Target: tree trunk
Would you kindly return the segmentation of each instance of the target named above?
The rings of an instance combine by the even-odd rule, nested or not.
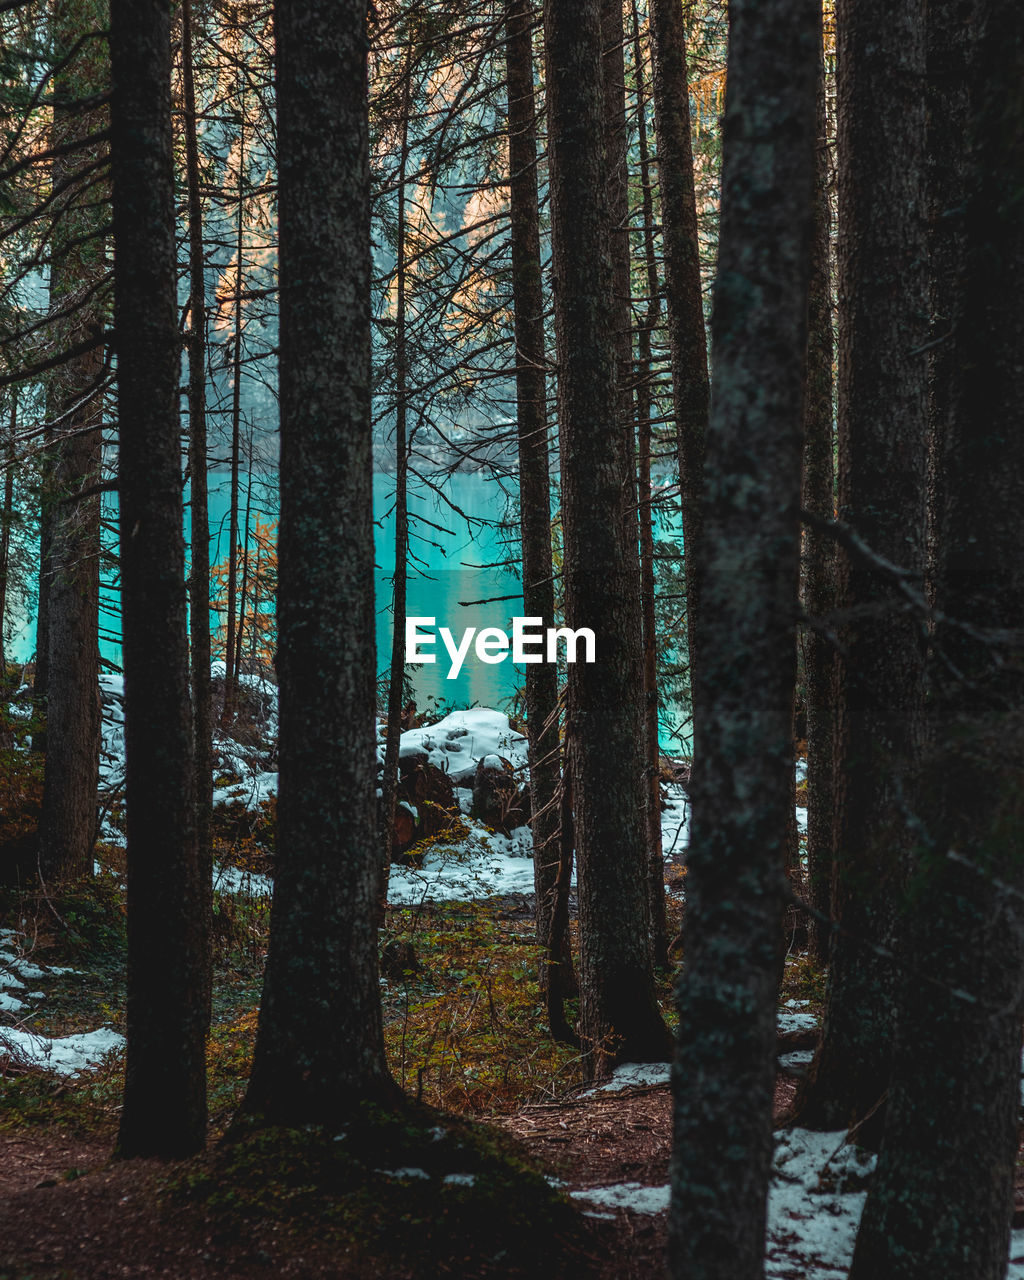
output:
[[[587,1077],[603,1076],[616,1062],[666,1060],[671,1045],[655,999],[648,940],[647,871],[638,690],[642,687],[636,547],[622,517],[622,495],[631,483],[615,440],[618,388],[611,296],[613,285],[604,154],[600,16],[598,0],[548,0],[544,12],[549,122],[555,318],[558,359],[564,550],[563,573],[567,625],[590,628],[597,639],[595,662],[570,666],[567,736],[574,800],[581,943],[581,1027]]]
[[[201,885],[212,901],[213,714],[212,709],[210,611],[210,554],[206,396],[206,354],[207,350],[203,216],[200,182],[193,61],[193,0],[182,0],[182,66],[189,248],[190,324],[188,350],[189,460],[191,483],[191,574],[189,582],[192,697],[194,732],[196,823]]]
[[[247,488],[245,513],[241,546],[242,576],[238,599],[238,618],[236,632],[234,667],[236,687],[241,666],[246,620],[246,611],[250,582],[250,529],[252,509],[252,477],[253,437],[250,429],[249,440]]]
[[[14,506],[14,482],[15,446],[17,431],[17,389],[13,387],[9,391],[10,401],[8,437],[5,443],[3,469],[4,476],[2,506],[0,510],[0,697],[6,697],[7,683],[7,663],[5,647],[5,630],[10,570],[10,538]]]
[[[1000,1280],[1006,1274],[1018,1137],[1024,940],[1018,919],[1024,883],[1019,834],[1024,815],[1020,781],[1024,767],[1024,652],[1024,564],[1020,556],[1024,439],[1020,426],[1021,354],[1024,332],[1024,12],[1004,0],[979,4],[976,35],[960,2],[929,5],[933,83],[951,115],[932,121],[932,155],[951,173],[951,200],[933,226],[936,263],[948,267],[953,246],[962,249],[956,298],[941,275],[937,294],[947,323],[943,399],[937,402],[943,499],[935,568],[935,602],[939,612],[929,664],[929,717],[932,730],[918,807],[924,828],[911,873],[909,939],[905,949],[898,1032],[884,1144],[857,1241],[851,1276],[922,1280]],[[967,137],[966,200],[956,167]]]
[[[408,129],[409,125],[413,48],[410,44],[403,81],[401,140],[397,202],[395,349],[395,564],[392,599],[393,620],[386,720],[386,737],[382,792],[383,829],[382,906],[385,902],[393,853],[404,685],[409,538],[408,495],[408,461],[409,457],[406,324],[407,320],[406,211],[406,189],[409,152]]]
[[[650,24],[652,55],[652,90],[657,140],[657,163],[661,202],[665,284],[680,476],[687,614],[686,635],[693,702],[693,758],[699,761],[702,712],[697,704],[702,653],[699,631],[701,613],[702,494],[709,393],[708,366],[701,277],[686,59],[685,15],[679,0],[650,0]]]
[[[686,967],[678,988],[680,1036],[674,1075],[675,1127],[669,1228],[671,1275],[689,1280],[760,1280],[763,1274],[766,1200],[771,1161],[777,997],[792,769],[792,718],[798,598],[800,480],[814,173],[815,73],[822,18],[819,0],[732,0],[730,22],[720,248],[713,317],[713,393],[708,439],[702,631],[705,643],[697,693],[707,717],[693,811],[687,878]]]
[[[827,962],[830,939],[828,923],[833,856],[834,737],[835,727],[833,700],[834,644],[821,628],[829,626],[834,603],[835,544],[818,528],[804,529],[801,566],[803,611],[809,620],[802,633],[807,727],[807,898],[812,911],[809,930],[809,950],[821,964]],[[818,62],[817,107],[817,183],[809,316],[805,436],[803,462],[803,505],[821,521],[834,516],[833,333],[830,246],[829,143],[826,109],[824,48]]]
[[[269,951],[252,1073],[244,1107],[276,1124],[332,1123],[367,1098],[397,1098],[384,1055],[375,922],[380,883],[375,794],[375,683],[371,418],[369,160],[365,4],[362,0],[278,0],[276,7],[278,134],[279,138],[281,494],[279,553],[280,778],[277,865]]]
[[[512,281],[516,350],[516,381],[521,543],[524,614],[546,628],[554,625],[554,588],[550,530],[551,524],[543,287],[538,208],[537,139],[532,30],[537,15],[532,0],[513,0],[506,20]],[[553,663],[528,663],[525,678],[538,946],[547,955],[559,862],[559,738],[557,669]],[[541,964],[541,988],[553,980],[565,996],[576,987],[567,932],[554,969]]]
[[[609,230],[609,247],[612,265],[611,321],[613,328],[617,375],[617,417],[609,444],[622,450],[620,465],[627,481],[622,497],[626,534],[633,549],[630,568],[639,577],[638,513],[633,394],[634,375],[632,329],[631,258],[629,216],[628,130],[626,112],[623,11],[623,0],[601,0],[602,77]]]
[[[118,359],[119,465],[126,764],[128,895],[127,1056],[118,1152],[124,1156],[182,1156],[204,1146],[206,1125],[205,1035],[209,928],[197,849],[187,637],[178,399],[180,347],[177,319],[177,277],[171,95],[170,8],[160,0],[111,0],[113,226],[115,247],[115,328]]]
[[[921,353],[928,338],[923,268],[926,257],[921,183],[925,120],[922,0],[841,0],[838,10],[839,314],[838,425],[839,437],[839,515],[876,554],[902,567],[919,587],[923,582],[926,409],[926,363]],[[894,978],[891,956],[895,909],[912,834],[903,805],[916,763],[921,715],[922,620],[907,610],[898,585],[874,566],[841,553],[837,560],[838,605],[846,614],[836,688],[835,862],[832,913],[838,928],[832,942],[823,1041],[801,1109],[801,1123],[826,1129],[838,1129],[863,1118],[877,1105],[887,1087],[892,1046]]]
[[[98,680],[99,528],[103,404],[95,390],[102,376],[104,353],[99,347],[64,363],[52,376],[48,390],[48,416],[66,418],[48,446],[48,555],[46,640],[48,651],[46,767],[40,824],[39,872],[46,882],[91,876],[96,826],[101,714]],[[70,346],[95,336],[104,329],[102,282],[107,273],[102,206],[94,207],[96,191],[80,192],[72,185],[56,215],[49,289],[51,312],[72,311],[54,324],[53,340]],[[102,125],[96,111],[82,113],[75,101],[106,90],[109,71],[102,40],[89,41],[54,80],[53,145],[75,144]],[[106,26],[105,7],[94,0],[64,0],[53,7],[53,34],[58,49],[69,49],[85,32]],[[81,165],[98,159],[95,148],[53,161],[53,187],[70,182]]]
[[[636,0],[631,2],[634,77],[638,95],[638,144],[640,165],[642,222],[647,296],[646,314],[637,337],[636,412],[638,427],[638,460],[641,599],[644,666],[644,712],[643,723],[652,957],[656,968],[668,967],[668,949],[661,816],[659,722],[653,510],[651,484],[652,421],[652,335],[660,319],[659,283],[654,242],[654,216],[640,25]]]
[[[239,548],[239,486],[241,435],[242,326],[243,320],[242,306],[244,234],[245,97],[244,88],[241,94],[241,118],[238,152],[235,293],[233,322],[234,326],[231,428],[229,527],[229,558],[228,563],[224,698],[221,715],[221,727],[228,728],[234,719],[237,699],[236,642],[237,616],[237,581]],[[237,9],[233,9],[234,20],[237,24]]]

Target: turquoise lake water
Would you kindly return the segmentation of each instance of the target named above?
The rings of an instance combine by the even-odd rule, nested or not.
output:
[[[435,618],[437,627],[448,626],[457,638],[465,627],[498,627],[510,631],[510,618],[523,612],[518,576],[499,565],[507,559],[507,501],[497,482],[481,473],[458,473],[443,482],[448,503],[423,486],[410,491],[410,512],[424,519],[414,523],[413,554],[419,559],[409,572],[407,614]],[[409,667],[417,705],[422,711],[433,704],[481,705],[505,710],[524,680],[523,670],[509,660],[489,666],[470,656],[456,679],[446,679],[449,663],[439,640],[437,664]],[[391,578],[394,568],[394,477],[380,473],[374,477],[376,623],[377,672],[385,672],[391,659]],[[228,477],[217,473],[210,478],[211,563],[216,563],[226,557],[229,501]],[[276,520],[276,496],[271,483],[253,481],[252,522]],[[23,661],[31,656],[34,646],[34,619],[24,619],[18,628],[11,655]],[[106,637],[101,646],[104,657],[118,664],[121,650],[116,638]],[[116,592],[104,592],[109,606],[116,611]],[[673,535],[672,520],[666,519],[662,536]],[[106,625],[115,630],[117,617],[108,616]]]

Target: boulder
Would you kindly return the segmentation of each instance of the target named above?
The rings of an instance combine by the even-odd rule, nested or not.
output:
[[[517,786],[514,768],[508,760],[495,754],[489,754],[479,759],[473,781],[473,797],[471,814],[493,829],[509,834],[517,827],[525,825],[529,819],[529,801],[526,788]]]
[[[400,801],[404,800],[417,810],[416,839],[424,839],[448,830],[459,813],[459,808],[449,776],[425,757],[418,754],[399,761],[400,776],[397,795]]]

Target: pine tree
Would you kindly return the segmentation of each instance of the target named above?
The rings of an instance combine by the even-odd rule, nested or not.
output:
[[[206,1050],[209,929],[196,840],[192,726],[189,690],[178,391],[180,377],[171,92],[170,9],[162,0],[112,0],[110,38],[112,73],[111,143],[115,258],[115,338],[118,361],[119,474],[126,766],[128,951],[126,1079],[118,1145],[121,1156],[183,1155],[203,1147],[206,1131]]]
[[[837,8],[839,350],[837,400],[839,444],[838,515],[871,551],[866,557],[846,548],[837,558],[837,606],[845,615],[836,687],[835,852],[832,910],[837,927],[831,946],[823,1040],[801,1112],[801,1122],[831,1130],[864,1118],[886,1091],[892,1042],[894,914],[911,837],[904,809],[919,747],[923,659],[922,620],[908,609],[899,584],[870,558],[880,556],[923,584],[927,383],[924,219],[922,173],[925,128],[923,14],[922,0],[841,0]]]
[[[196,96],[194,79],[193,0],[181,0],[182,44],[181,52],[189,256],[188,402],[189,414],[189,462],[191,517],[189,604],[197,834],[202,884],[212,886],[213,728],[211,676],[210,605],[210,536],[209,531],[206,375],[207,333],[203,217],[200,177]]]
[[[801,567],[803,608],[808,620],[803,633],[803,660],[807,733],[807,840],[808,898],[813,911],[809,932],[809,946],[820,962],[827,959],[829,940],[828,924],[833,856],[833,817],[835,721],[833,698],[834,644],[828,632],[834,601],[835,546],[820,525],[804,529]],[[825,55],[823,46],[819,60],[817,94],[817,183],[809,322],[803,482],[803,506],[820,522],[834,517],[833,307],[831,277],[831,218],[828,123],[826,111]]]
[[[563,577],[567,625],[590,628],[597,638],[596,662],[574,664],[569,676],[567,734],[579,886],[581,1025],[588,1074],[601,1076],[617,1061],[665,1061],[671,1044],[655,1000],[648,935],[647,868],[638,691],[642,688],[635,525],[630,531],[623,514],[623,494],[633,488],[632,465],[618,445],[618,373],[611,297],[613,282],[604,144],[600,6],[596,1],[547,0],[544,15],[555,314],[559,383],[559,418],[564,544]]]
[[[1020,6],[996,0],[977,5],[972,26],[961,2],[929,4],[931,90],[950,105],[953,121],[932,118],[932,161],[953,178],[932,225],[933,261],[949,269],[954,248],[961,251],[953,289],[944,270],[935,289],[945,344],[942,375],[935,383],[937,466],[942,491],[934,560],[935,629],[929,659],[929,737],[917,806],[917,843],[911,869],[897,1039],[883,1147],[859,1232],[851,1276],[919,1280],[998,1280],[1006,1273],[1018,1145],[1024,940],[1019,921],[1024,874],[1019,835],[1022,823],[1024,574],[1019,550],[1024,461],[1020,398],[1024,319],[1024,19]]]
[[[49,419],[60,424],[47,433],[46,568],[41,578],[46,610],[46,767],[40,830],[39,871],[45,881],[91,875],[95,836],[100,737],[98,620],[100,528],[100,482],[104,404],[98,388],[103,379],[104,353],[100,344],[69,359],[50,375]],[[108,299],[104,201],[98,199],[94,173],[107,162],[102,143],[85,144],[105,123],[102,109],[83,110],[80,103],[107,90],[108,69],[105,42],[88,37],[55,78],[52,146],[70,150],[52,163],[52,188],[64,192],[55,224],[49,291],[54,340],[68,348],[103,334]],[[85,35],[102,31],[107,23],[106,5],[97,0],[61,0],[52,11],[53,38],[58,49],[68,51]]]
[[[652,85],[657,143],[657,167],[661,199],[665,286],[680,478],[686,583],[687,646],[692,690],[700,688],[701,644],[699,626],[701,617],[702,491],[709,394],[708,364],[701,279],[687,65],[685,14],[677,0],[649,0],[652,55]],[[702,714],[694,691],[693,756],[699,762]]]
[[[279,582],[280,777],[276,874],[270,940],[256,1047],[245,1109],[278,1123],[325,1123],[340,1118],[366,1098],[390,1099],[397,1095],[384,1056],[375,931],[381,870],[375,809],[375,683],[371,428],[369,163],[365,7],[359,0],[279,0],[276,8],[281,312],[280,385],[281,420]]]
[[[822,30],[820,0],[732,0],[730,20],[720,247],[712,323],[712,398],[708,435],[701,629],[704,645],[696,692],[705,720],[688,855],[684,970],[677,989],[680,1029],[674,1076],[675,1129],[669,1223],[671,1275],[689,1280],[758,1280],[763,1274],[766,1202],[771,1157],[777,998],[792,776],[792,714],[798,593],[800,480],[814,175],[815,73]]]
[[[519,498],[524,616],[538,618],[545,627],[554,625],[554,589],[550,525],[549,431],[546,398],[546,354],[537,167],[537,126],[534,87],[533,29],[537,13],[530,0],[512,0],[506,20],[505,44],[507,73],[510,194],[510,245],[516,357],[515,368],[519,477]],[[528,664],[525,674],[538,943],[546,955],[549,944],[559,859],[559,704],[557,670],[553,663]],[[542,964],[541,985],[553,984],[555,1005],[576,986],[568,945],[559,948],[557,965]]]

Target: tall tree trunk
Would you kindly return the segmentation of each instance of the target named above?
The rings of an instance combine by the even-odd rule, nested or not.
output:
[[[367,1098],[396,1098],[384,1053],[375,921],[380,882],[375,795],[375,633],[372,487],[369,143],[364,0],[278,0],[276,7],[278,134],[279,138],[281,493],[279,568],[280,783],[277,870],[264,991],[246,1108],[280,1124],[330,1123]]]
[[[638,95],[638,142],[640,166],[642,223],[647,296],[646,314],[637,337],[636,412],[638,427],[638,467],[642,629],[644,661],[644,742],[652,956],[656,967],[663,968],[668,965],[668,950],[661,817],[659,722],[653,510],[651,484],[652,420],[652,337],[660,318],[659,282],[654,241],[654,217],[651,168],[648,142],[643,57],[637,0],[631,2],[634,77]]]
[[[687,872],[686,967],[678,988],[680,1035],[674,1075],[675,1125],[669,1228],[671,1275],[689,1280],[759,1280],[763,1274],[766,1200],[771,1161],[777,997],[792,769],[792,718],[798,600],[800,479],[814,172],[815,70],[822,25],[820,0],[733,0],[730,9],[727,99],[723,139],[721,237],[712,326],[713,393],[708,439],[701,701],[716,732],[703,736]]]
[[[833,815],[835,723],[833,701],[834,646],[822,629],[834,607],[835,546],[819,527],[804,529],[801,567],[803,608],[809,622],[802,633],[807,727],[807,840],[808,902],[812,909],[809,933],[810,950],[821,964],[827,961],[830,937],[828,924],[833,856]],[[829,153],[824,54],[822,46],[818,68],[817,103],[817,183],[809,313],[807,379],[803,468],[803,507],[822,521],[834,516],[833,333],[830,245]]]
[[[249,590],[250,576],[250,550],[249,545],[252,508],[252,470],[253,446],[252,431],[250,430],[249,439],[247,484],[243,539],[241,546],[242,576],[239,592],[238,617],[236,632],[234,666],[236,686],[240,672],[246,621],[246,608]]]
[[[839,515],[872,550],[923,583],[927,364],[921,353],[927,338],[922,167],[925,128],[922,0],[841,0],[838,6],[839,362],[838,375]],[[912,833],[903,810],[919,747],[923,665],[922,620],[907,610],[899,585],[872,565],[842,552],[837,567],[838,605],[850,619],[843,629],[836,690],[835,855],[832,914],[839,927],[832,940],[823,1041],[801,1109],[802,1123],[829,1129],[844,1127],[871,1112],[887,1089],[892,1046],[894,977],[891,955],[895,910]]]
[[[206,359],[207,347],[203,212],[200,183],[193,45],[193,1],[182,0],[182,66],[189,250],[190,323],[188,347],[189,462],[191,482],[191,575],[189,581],[192,701],[193,708],[196,823],[201,883],[212,903],[213,714],[212,709],[210,611],[210,553],[206,395]]]
[[[600,0],[601,19],[604,137],[609,227],[609,247],[612,265],[611,321],[613,328],[617,375],[617,416],[608,445],[622,450],[621,468],[627,480],[622,497],[626,535],[634,549],[630,568],[639,578],[637,490],[633,394],[634,371],[632,330],[631,259],[629,215],[628,129],[626,115],[623,9],[623,0]]]
[[[408,442],[407,339],[406,186],[409,157],[408,133],[410,109],[413,48],[410,44],[403,80],[400,165],[397,198],[396,295],[395,332],[395,564],[392,599],[393,622],[386,719],[386,737],[382,792],[383,836],[382,905],[386,900],[394,842],[404,684],[409,538],[408,501]]]
[[[49,416],[66,418],[48,447],[49,538],[46,637],[48,660],[46,766],[40,825],[39,872],[46,881],[91,876],[96,827],[101,715],[98,676],[99,541],[102,398],[94,392],[103,372],[103,348],[99,346],[55,370],[48,391]],[[101,207],[94,207],[95,191],[79,192],[72,186],[57,214],[49,286],[51,311],[72,311],[55,324],[54,340],[70,345],[95,336],[105,328],[100,288],[107,271]],[[82,113],[75,103],[106,89],[109,69],[102,40],[88,41],[54,81],[53,145],[76,144],[101,125],[95,111]],[[94,0],[62,0],[53,9],[53,33],[57,48],[68,49],[88,30],[102,30],[107,23],[106,6]],[[58,158],[53,164],[53,186],[72,181],[83,161],[96,161],[95,149]]]
[[[543,282],[540,245],[537,164],[537,134],[532,30],[538,13],[531,0],[512,0],[506,20],[512,282],[516,349],[516,383],[521,547],[524,613],[546,628],[554,625],[554,590],[552,556]],[[547,663],[530,663],[525,672],[528,745],[537,918],[537,942],[545,956],[549,945],[559,863],[559,740],[557,667]],[[554,968],[541,964],[541,987],[554,983],[553,995],[558,1001],[575,987],[567,930]]]
[[[38,591],[32,700],[34,724],[31,741],[31,751],[36,754],[45,754],[47,748],[46,735],[46,719],[49,683],[49,603],[52,572],[52,507],[53,497],[50,484],[52,429],[44,430],[40,493]]]
[[[1024,306],[1024,11],[1005,0],[978,4],[976,34],[962,3],[947,0],[929,5],[932,88],[951,114],[932,120],[932,157],[950,176],[947,201],[933,224],[934,261],[946,269],[953,248],[961,250],[955,297],[944,270],[936,293],[948,346],[937,404],[943,498],[933,585],[938,616],[929,664],[930,739],[919,802],[924,834],[913,865],[897,1039],[884,1144],[857,1240],[852,1276],[920,1280],[998,1280],[1006,1274],[1018,1139],[1024,940],[1019,921],[1024,875],[1021,853],[1024,678],[1024,566],[1020,554],[1024,451],[1020,401]],[[959,168],[966,136],[966,199]]]
[[[118,1143],[121,1156],[188,1154],[204,1146],[206,1126],[205,1038],[208,1024],[205,999],[210,929],[196,841],[192,722],[190,709],[178,399],[180,348],[177,320],[177,278],[171,94],[170,7],[162,0],[111,0],[113,230],[115,246],[115,327],[118,362],[119,464],[126,763],[128,902],[127,1049],[124,1101]]]
[[[570,666],[567,741],[573,788],[581,943],[581,1026],[587,1076],[601,1076],[619,1061],[666,1060],[671,1045],[655,999],[648,939],[647,865],[640,743],[641,666],[636,541],[628,536],[622,516],[622,495],[631,482],[615,440],[618,388],[611,296],[613,284],[604,153],[599,0],[547,0],[544,16],[548,93],[555,315],[558,362],[564,544],[563,578],[568,626],[590,628],[597,638],[596,661]]]
[[[703,306],[686,59],[685,15],[679,0],[650,0],[650,25],[652,56],[652,90],[657,140],[657,162],[661,201],[665,286],[680,474],[687,614],[686,634],[693,701],[693,757],[699,761],[702,713],[697,703],[702,655],[699,628],[701,616],[702,494],[709,393],[707,348]]]
[[[245,111],[244,90],[241,94],[241,118],[238,151],[235,290],[233,314],[234,331],[231,430],[229,525],[229,559],[228,564],[224,699],[221,714],[221,726],[228,729],[235,716],[237,689],[237,674],[235,666],[237,615],[237,583],[239,548],[239,487],[241,431],[242,326],[243,320],[242,297],[243,281],[244,219]],[[234,21],[237,25],[237,8],[233,8]]]
[[[10,541],[14,507],[14,474],[17,428],[17,398],[16,387],[9,390],[10,402],[8,434],[5,442],[3,465],[3,495],[0,510],[0,697],[6,696],[7,680],[7,664],[5,644],[5,624],[6,620],[10,570]]]

